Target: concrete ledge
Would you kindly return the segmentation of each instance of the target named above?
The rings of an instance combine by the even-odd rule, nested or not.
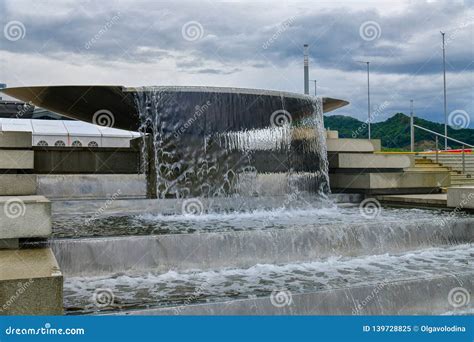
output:
[[[51,233],[51,203],[43,196],[0,196],[0,239],[37,237],[48,237]]]
[[[37,190],[37,194],[45,196],[52,199],[106,199],[114,196],[114,198],[143,198],[146,194],[146,183],[144,175],[130,174],[122,175],[118,174],[114,175],[38,175],[37,178],[38,185]]]
[[[388,203],[404,205],[426,206],[441,207],[447,207],[447,194],[413,194],[411,195],[389,195],[377,196],[378,200],[384,203]]]
[[[30,150],[0,150],[0,169],[33,169],[34,165],[34,152]]]
[[[463,209],[474,209],[474,186],[464,186],[462,187],[452,187],[448,188],[447,197],[447,203],[448,207]]]
[[[16,239],[0,239],[0,249],[19,249],[19,239],[15,238]]]
[[[349,139],[347,138],[333,139],[330,138],[326,140],[327,144],[327,152],[350,152],[354,153],[363,152],[375,152],[381,150],[381,141],[378,139],[374,139],[370,140],[366,139]]]
[[[9,131],[5,132],[0,132],[0,148],[17,148],[21,149],[25,148],[27,149],[32,147],[32,132],[18,132]]]
[[[67,149],[55,147],[34,147],[35,156],[34,172],[38,174],[139,174],[139,164],[140,156],[139,152],[126,148],[81,148]]]
[[[30,174],[0,174],[0,196],[10,196],[14,195],[19,196],[28,195],[32,195],[36,194],[37,179],[36,175]]]
[[[401,169],[411,167],[413,164],[413,157],[407,155],[360,153],[332,153],[328,153],[329,168],[344,168],[367,169]]]
[[[330,174],[330,183],[332,189],[344,190],[355,190],[366,193],[375,190],[385,190],[422,189],[436,189],[442,187],[446,187],[450,185],[450,174],[446,172],[431,172],[427,173],[419,172],[388,172],[386,173],[364,173],[360,174],[342,173],[334,173]]]
[[[38,249],[12,250],[0,250],[0,315],[59,315],[63,313],[63,278],[55,258],[50,248],[42,248]]]

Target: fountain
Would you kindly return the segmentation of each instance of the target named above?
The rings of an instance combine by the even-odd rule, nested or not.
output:
[[[33,89],[42,104],[69,116],[94,122],[94,112],[106,107],[116,127],[136,129],[153,137],[143,143],[142,157],[148,156],[147,144],[152,146],[151,164],[143,166],[156,173],[156,210],[137,212],[121,212],[97,215],[85,211],[81,215],[57,211],[53,214],[53,237],[48,241],[64,274],[64,302],[66,314],[417,314],[469,313],[474,308],[468,299],[473,288],[473,271],[469,261],[474,251],[473,220],[468,215],[447,213],[441,210],[378,207],[377,213],[366,212],[356,203],[338,203],[330,193],[327,171],[327,159],[322,114],[346,102],[330,99],[318,99],[296,94],[228,88],[156,87],[135,88],[107,87],[91,87],[90,92],[72,87]],[[17,89],[10,92],[21,98],[27,93]],[[102,98],[91,97],[90,93],[101,94]],[[81,90],[85,98],[77,100]]]

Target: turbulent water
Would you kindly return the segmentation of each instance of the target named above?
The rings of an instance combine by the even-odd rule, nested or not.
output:
[[[104,277],[73,277],[66,280],[64,288],[66,309],[70,314],[78,311],[83,313],[100,310],[93,300],[95,289],[108,289],[113,293],[114,303],[103,310],[113,310],[189,304],[267,296],[275,289],[285,289],[294,293],[301,293],[340,288],[382,284],[413,279],[425,279],[442,275],[455,278],[457,274],[473,272],[471,260],[474,256],[474,247],[470,244],[434,248],[397,255],[387,254],[353,258],[343,257],[332,257],[319,261],[278,265],[272,264],[260,264],[244,269],[225,269],[210,271],[191,270],[184,272],[170,271],[163,274],[151,272],[130,272]]]
[[[142,157],[145,171],[156,173],[158,198],[174,198],[226,196],[235,194],[258,195],[267,191],[254,185],[261,183],[261,175],[277,173],[284,175],[287,186],[283,191],[287,193],[302,191],[324,194],[329,193],[328,166],[323,122],[322,99],[291,99],[284,96],[267,96],[255,94],[223,94],[203,91],[191,93],[171,92],[164,88],[142,88],[134,96],[141,123],[140,132],[149,133],[150,140],[143,136]],[[148,166],[147,147],[150,143],[153,147],[153,167]],[[188,102],[197,103],[194,108],[185,107]],[[299,116],[303,117],[297,123],[293,122]]]
[[[360,210],[359,205],[340,205],[328,203],[321,207],[321,202],[316,203],[288,198],[288,205],[269,210],[261,209],[230,212],[211,212],[194,215],[149,213],[107,216],[102,215],[90,222],[90,215],[62,215],[53,219],[53,237],[59,238],[139,235],[162,234],[180,234],[200,232],[227,232],[251,230],[282,229],[293,227],[306,228],[330,225],[351,226],[358,223],[368,223],[394,227],[407,225],[413,222],[431,220],[434,226],[453,219],[452,213],[436,210],[431,210],[400,208],[380,208],[379,212],[368,220],[364,212]],[[458,213],[455,218],[461,218],[466,215]]]

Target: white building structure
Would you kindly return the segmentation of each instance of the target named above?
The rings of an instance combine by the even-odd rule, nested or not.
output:
[[[68,120],[52,120],[30,119],[4,118],[0,118],[0,132],[17,131],[32,132],[32,146],[78,147],[122,147],[126,148],[130,147],[130,140],[140,137],[140,133],[112,128],[99,126],[85,122]]]

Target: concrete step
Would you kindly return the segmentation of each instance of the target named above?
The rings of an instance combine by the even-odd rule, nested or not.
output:
[[[421,172],[450,172],[450,170],[449,168],[439,167],[422,167],[414,166],[416,167],[409,168],[405,168],[404,171]]]
[[[0,196],[0,239],[12,239],[36,237],[49,237],[51,234],[51,203],[45,196]]]
[[[452,181],[451,185],[474,185],[474,180],[468,180],[470,181],[464,180],[466,181]]]
[[[474,179],[471,175],[461,174],[454,174],[456,175],[451,175],[451,178],[454,179]]]
[[[474,182],[471,182],[473,186],[457,187],[451,187],[448,189],[447,202],[448,207],[452,207],[459,208],[463,209],[464,208],[474,209]]]
[[[415,163],[418,164],[433,164],[433,161],[429,159],[415,159]]]
[[[342,192],[351,192],[359,191],[363,193],[390,194],[403,191],[408,191],[408,189],[415,189],[420,193],[433,191],[441,187],[450,185],[450,174],[446,171],[437,171],[423,172],[418,170],[412,171],[409,169],[401,172],[365,173],[361,174],[357,173],[330,173],[330,184],[332,189]]]
[[[0,150],[0,169],[33,169],[34,165],[34,152],[30,150],[8,150]]]
[[[0,303],[2,306],[0,311],[2,315],[61,315],[63,312],[63,277],[56,260],[50,248],[37,248],[35,249],[0,250],[0,294],[1,292]]]
[[[405,155],[373,153],[340,153],[328,152],[329,169],[337,168],[350,169],[401,169],[406,167],[410,167],[413,163],[411,156]]]
[[[0,133],[0,148],[3,149],[15,148],[18,149],[30,149],[32,146],[32,132],[24,132],[6,131]]]
[[[346,152],[363,153],[381,151],[381,143],[379,139],[374,139],[370,140],[366,139],[351,139],[347,138],[335,139],[330,138],[326,140],[328,152]]]
[[[445,167],[444,165],[435,163],[415,163],[415,166],[421,168],[428,168],[441,167]]]

